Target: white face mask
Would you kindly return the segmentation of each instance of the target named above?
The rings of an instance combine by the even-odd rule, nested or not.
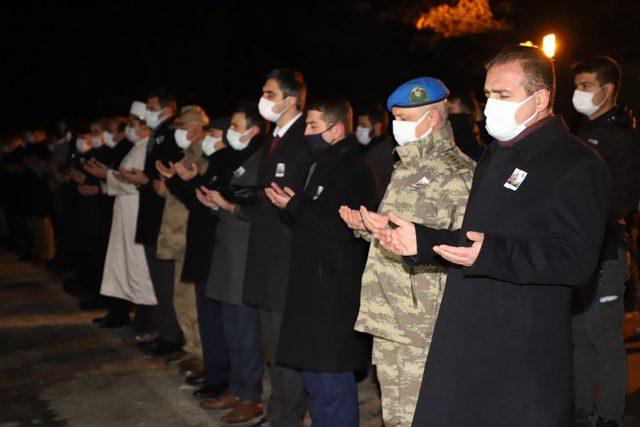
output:
[[[160,123],[160,119],[159,117],[163,110],[158,111],[154,111],[146,109],[148,110],[145,111],[145,115],[144,119],[146,123],[151,129],[155,129]]]
[[[106,146],[111,148],[115,147],[116,143],[114,139],[114,135],[108,131],[104,131],[102,135],[103,141]]]
[[[371,142],[372,138],[371,133],[371,129],[360,126],[359,125],[356,129],[356,138],[360,144],[365,146],[367,145]]]
[[[201,144],[202,150],[202,151],[206,157],[211,156],[216,150],[216,144],[218,144],[221,140],[221,138],[217,138],[213,137],[210,135],[206,135]]]
[[[419,120],[415,122],[409,121],[405,121],[393,120],[393,134],[395,139],[398,144],[402,146],[410,142],[416,141],[427,136],[432,132],[432,127],[422,135],[416,137],[416,130],[418,125],[424,120],[427,115],[431,110],[429,110],[423,114]]]
[[[245,142],[241,141],[241,138],[247,135],[250,130],[248,130],[243,133],[230,129],[228,129],[226,135],[229,146],[235,150],[240,151],[244,150],[249,144],[252,138],[247,139]]]
[[[97,148],[101,146],[103,143],[101,136],[92,136],[91,139],[91,145],[93,148]]]
[[[188,130],[178,129],[176,129],[174,133],[174,137],[177,145],[182,149],[186,149],[190,146],[191,142],[187,137]]]
[[[490,98],[488,99],[485,107],[484,114],[486,118],[486,129],[490,135],[500,141],[508,141],[514,138],[518,135],[526,128],[526,124],[534,118],[538,113],[537,109],[529,118],[519,124],[517,123],[515,116],[519,108],[534,97],[535,93],[520,102],[507,101]]]
[[[279,113],[274,112],[273,108],[278,104],[274,102],[263,97],[261,97],[258,104],[258,108],[261,115],[265,120],[276,123],[280,118],[288,109],[288,108],[283,111]]]
[[[78,138],[76,141],[76,147],[78,152],[82,153],[82,154],[87,152],[91,149],[92,145],[90,141],[84,138]]]
[[[575,90],[573,95],[572,102],[574,107],[578,112],[587,116],[590,116],[595,113],[606,100],[608,96],[605,96],[601,102],[596,105],[593,103],[593,99],[596,94],[606,86],[601,86],[598,90],[592,93],[590,92]]]
[[[128,125],[125,129],[125,135],[128,140],[134,143],[138,142],[140,139],[136,132],[136,128],[133,128],[129,126]]]

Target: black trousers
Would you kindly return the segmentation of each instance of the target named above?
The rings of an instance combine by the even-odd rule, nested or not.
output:
[[[225,341],[222,316],[222,303],[208,298],[205,296],[206,282],[196,282],[195,284],[197,313],[198,317],[198,324],[201,342],[205,375],[205,383],[212,386],[221,386],[229,383],[229,375],[230,365],[228,349]]]
[[[271,382],[271,393],[268,403],[268,411],[267,418],[270,423],[277,427],[298,427],[307,407],[307,400],[301,371],[279,366],[275,362],[283,314],[279,312],[267,311],[260,308],[259,312],[263,344],[270,362],[269,371]]]
[[[623,250],[618,260],[604,261],[600,267],[595,285],[591,292],[575,293],[578,308],[573,317],[573,329],[574,399],[576,407],[593,413],[602,418],[620,423],[624,415],[627,374],[626,354],[622,334],[624,319],[623,291],[621,285],[625,282],[628,270],[626,254]],[[597,293],[598,287],[604,286],[609,290],[617,287],[602,283],[610,280],[620,281],[618,295],[605,295],[610,297],[617,296],[615,300],[604,302],[599,301],[604,295]],[[600,389],[598,401],[594,407],[594,396],[598,385]]]
[[[157,305],[159,314],[158,337],[161,341],[168,343],[181,345],[183,341],[182,332],[178,323],[173,302],[174,286],[174,272],[175,262],[172,260],[161,260],[156,257],[156,246],[145,245],[144,248],[154,290],[158,304]]]
[[[240,399],[255,402],[261,401],[262,389],[262,377],[264,369],[264,356],[260,339],[260,325],[258,309],[252,306],[222,303],[222,321],[224,328],[224,334],[228,349],[231,365],[231,370],[229,380],[229,391]]]

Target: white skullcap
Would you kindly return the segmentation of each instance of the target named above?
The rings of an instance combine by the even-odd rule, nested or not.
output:
[[[146,110],[146,103],[139,101],[134,101],[131,106],[130,110],[130,114],[142,120],[144,119]]]

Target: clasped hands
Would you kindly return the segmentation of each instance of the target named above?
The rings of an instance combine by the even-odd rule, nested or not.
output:
[[[386,214],[380,214],[370,211],[363,207],[358,210],[352,209],[346,206],[340,206],[339,214],[348,227],[354,230],[369,231],[380,243],[384,247],[392,253],[403,256],[414,256],[418,253],[416,232],[415,225],[411,222],[398,217],[392,213]],[[484,238],[484,233],[469,231],[466,235],[469,240],[473,242],[470,247],[459,247],[447,245],[438,245],[432,247],[433,251],[444,259],[451,263],[469,267],[474,264],[480,252]]]

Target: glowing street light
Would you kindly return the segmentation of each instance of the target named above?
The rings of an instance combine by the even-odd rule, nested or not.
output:
[[[556,38],[555,34],[552,33],[545,36],[544,36],[542,44],[542,49],[546,56],[550,57],[548,58],[553,58],[555,54],[556,50]]]
[[[541,48],[546,56],[550,58],[553,58],[555,54],[557,45],[556,38],[555,34],[551,33],[552,34],[545,35],[543,39]],[[539,47],[529,40],[529,41],[519,43],[520,46],[535,47]]]

